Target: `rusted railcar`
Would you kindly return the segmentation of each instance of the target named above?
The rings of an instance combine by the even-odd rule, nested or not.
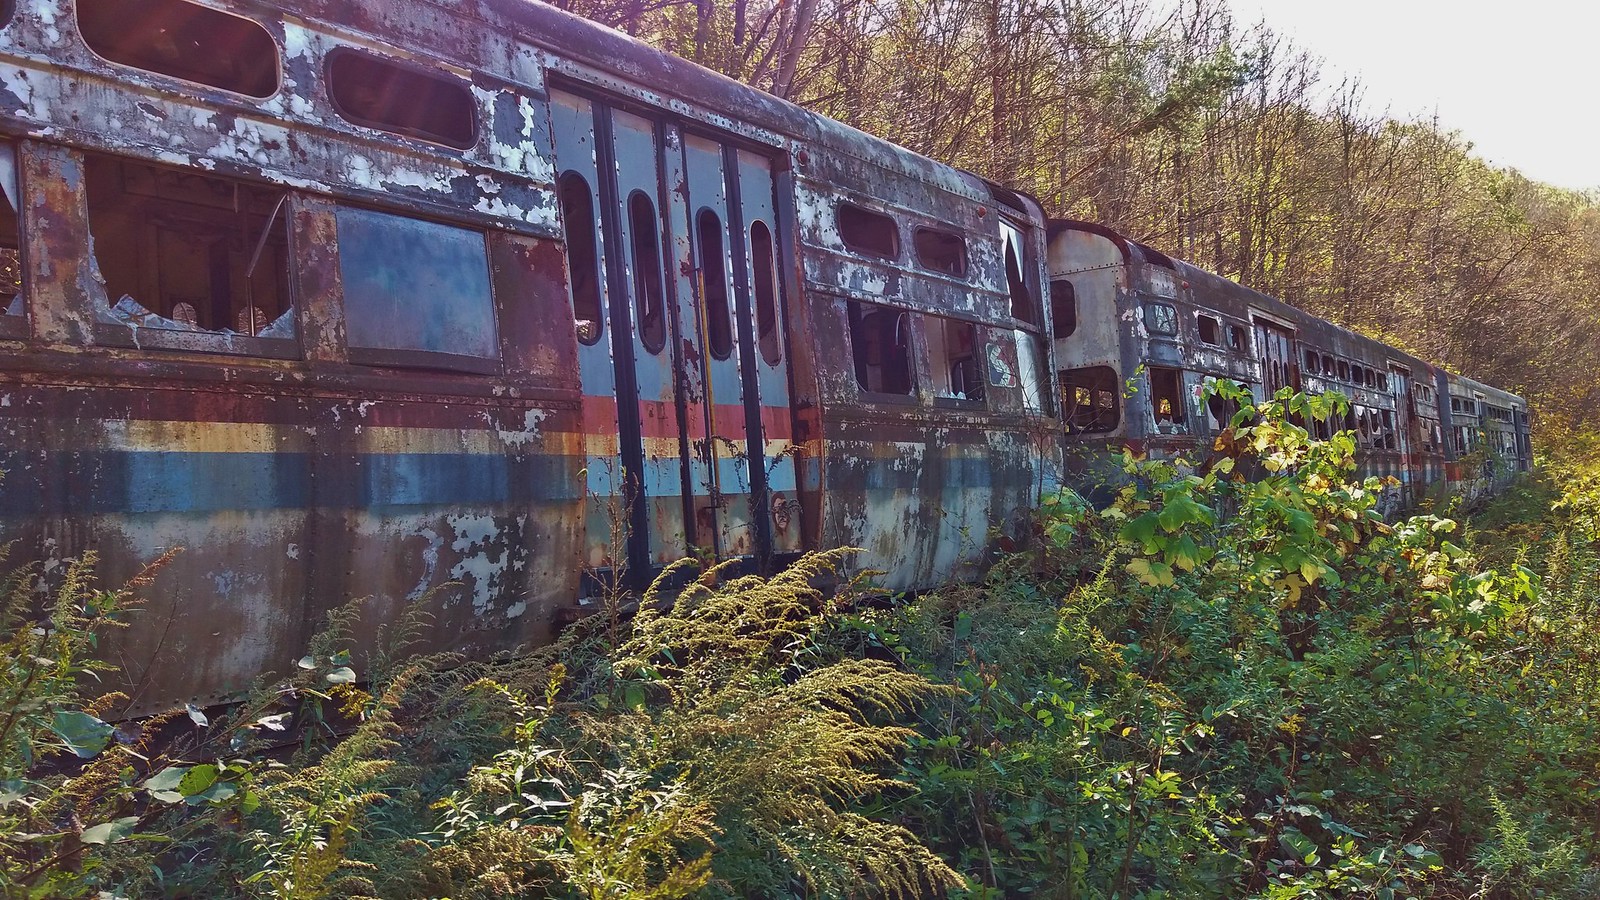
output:
[[[1248,387],[1259,401],[1286,387],[1315,394],[1337,390],[1351,400],[1344,422],[1309,424],[1321,437],[1343,429],[1356,435],[1360,472],[1394,479],[1393,505],[1416,503],[1431,489],[1447,489],[1472,498],[1505,485],[1514,474],[1532,467],[1527,403],[1516,395],[1445,371],[1411,355],[1308,314],[1282,302],[1169,257],[1099,225],[1061,220],[1049,223],[1048,271],[1055,357],[1062,394],[1061,419],[1069,437],[1069,466],[1083,484],[1112,484],[1117,480],[1106,446],[1127,446],[1159,456],[1202,451],[1226,425],[1232,412],[1220,398],[1205,399],[1205,383],[1222,378]]]
[[[98,551],[103,578],[117,581],[168,547],[186,548],[163,574],[151,603],[108,650],[127,678],[131,715],[185,703],[218,703],[296,658],[328,608],[369,596],[363,639],[407,602],[431,603],[433,647],[478,654],[541,638],[620,572],[637,581],[690,551],[766,569],[807,548],[858,545],[895,588],[927,586],[979,563],[994,534],[1019,528],[1058,448],[1043,292],[1044,218],[1038,203],[745,87],[546,5],[518,0],[18,0],[0,7],[0,261],[11,280],[0,310],[0,535],[42,562],[46,581],[66,557]]]

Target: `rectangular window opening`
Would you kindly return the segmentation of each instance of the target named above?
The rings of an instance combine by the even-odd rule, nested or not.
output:
[[[25,298],[23,290],[23,275],[20,254],[20,227],[18,215],[20,187],[16,146],[8,143],[0,143],[0,188],[4,194],[4,204],[0,204],[0,323],[10,317],[25,318]]]
[[[920,227],[914,231],[914,251],[919,264],[930,270],[960,278],[966,276],[968,268],[966,242],[961,235],[939,229]]]
[[[1176,309],[1171,305],[1159,303],[1145,303],[1144,308],[1144,319],[1146,327],[1151,333],[1165,335],[1177,335],[1177,322]]]
[[[477,108],[468,82],[449,74],[347,48],[337,48],[329,54],[326,74],[329,94],[338,113],[352,123],[462,150],[471,149],[477,142]]]
[[[182,0],[76,0],[78,26],[86,44],[97,55],[112,62],[256,98],[267,98],[278,90],[279,68],[277,45],[264,27],[252,20]]]
[[[93,261],[107,293],[95,310],[99,321],[129,327],[137,342],[140,329],[164,332],[293,340],[296,332],[290,288],[286,192],[184,170],[163,168],[101,156],[86,158],[87,201]]]
[[[1022,229],[1008,221],[1001,220],[1001,235],[1004,246],[1005,273],[1010,304],[1009,311],[1013,318],[1033,326],[1039,326],[1041,318],[1035,304],[1034,293],[1030,287],[1030,274],[1033,270],[1029,264],[1030,258]]]
[[[340,207],[337,212],[338,248],[343,285],[346,331],[351,359],[361,363],[452,369],[483,373],[498,373],[499,346],[485,235],[480,231],[357,207]]]
[[[869,210],[848,202],[840,202],[836,209],[836,220],[841,240],[848,249],[862,254],[896,260],[899,256],[898,230],[894,219],[887,215]]]
[[[1212,316],[1200,315],[1198,319],[1198,333],[1201,341],[1209,345],[1220,346],[1222,342],[1220,320]]]
[[[1167,431],[1184,430],[1186,422],[1182,372],[1176,369],[1149,367],[1148,376],[1151,387],[1151,405],[1158,430]]]
[[[905,311],[860,301],[846,301],[855,373],[860,390],[871,393],[910,395],[915,383],[911,362],[910,314]]]
[[[1248,340],[1246,331],[1242,326],[1236,325],[1228,325],[1229,343],[1232,349],[1237,352],[1246,352],[1248,349]]]
[[[946,399],[979,401],[984,398],[985,374],[977,327],[973,323],[926,315],[924,321],[929,350],[930,368],[935,396]]]
[[[1064,425],[1069,434],[1104,433],[1114,431],[1120,423],[1120,384],[1116,371],[1107,365],[1064,370],[1059,373]]]

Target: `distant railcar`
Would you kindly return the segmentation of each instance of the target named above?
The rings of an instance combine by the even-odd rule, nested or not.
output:
[[[1248,387],[1259,401],[1287,387],[1313,394],[1337,391],[1352,401],[1344,422],[1309,424],[1322,438],[1339,429],[1355,435],[1360,473],[1394,479],[1391,504],[1417,503],[1431,489],[1446,489],[1471,497],[1502,487],[1516,474],[1532,467],[1527,402],[1514,394],[1447,372],[1409,354],[1310,315],[1287,304],[1167,256],[1096,224],[1055,220],[1049,224],[1048,271],[1055,359],[1062,396],[1061,416],[1069,440],[1068,462],[1083,484],[1114,481],[1104,449],[1109,445],[1133,447],[1159,456],[1202,451],[1225,426],[1232,412],[1220,398],[1205,399],[1205,384],[1227,379]]]
[[[1483,475],[1458,463],[1481,433],[1526,456],[1526,409],[1517,398],[1456,378],[1089,226],[1047,223],[1038,202],[781,101],[554,8],[525,0],[396,3],[377,0],[20,0],[0,6],[0,537],[41,563],[45,586],[65,558],[95,550],[114,583],[168,548],[182,547],[148,605],[108,648],[132,698],[123,715],[226,700],[297,658],[329,608],[370,596],[361,641],[408,602],[432,604],[431,648],[478,655],[541,639],[619,576],[637,584],[689,552],[769,570],[807,549],[850,545],[895,588],[921,588],[979,569],[997,537],[1019,538],[1039,491],[1057,481],[1064,436],[1176,448],[1206,430],[1191,393],[1205,375],[1316,387],[1291,354],[1310,348],[1394,379],[1356,388],[1368,428],[1393,432],[1368,457],[1420,485],[1457,460],[1451,478],[1468,485]],[[1144,362],[1173,406],[1120,391]],[[1412,412],[1412,383],[1438,389]]]

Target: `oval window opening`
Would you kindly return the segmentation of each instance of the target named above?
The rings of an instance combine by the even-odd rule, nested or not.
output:
[[[666,326],[663,309],[663,297],[659,231],[653,203],[644,192],[635,190],[628,199],[629,229],[632,253],[632,277],[638,320],[637,331],[644,347],[650,354],[658,354],[665,346]]]
[[[330,54],[327,66],[329,93],[339,114],[353,123],[462,150],[471,149],[477,142],[476,106],[467,82],[454,76],[340,47]]]
[[[696,228],[700,258],[701,292],[703,297],[706,339],[710,353],[715,359],[726,360],[731,356],[732,348],[731,319],[728,299],[727,270],[722,222],[711,209],[702,209],[697,216]]]
[[[596,223],[592,191],[584,178],[576,172],[569,172],[561,176],[558,189],[565,235],[576,335],[583,344],[592,345],[599,341],[604,331],[600,287],[598,248],[595,233]]]
[[[762,357],[770,365],[779,365],[782,357],[777,322],[775,255],[771,231],[763,222],[757,221],[752,225],[750,230],[753,285],[755,294],[758,340]]]
[[[255,21],[181,0],[77,0],[77,21],[85,42],[94,53],[112,62],[256,98],[266,98],[277,92],[279,67],[277,46],[265,28]],[[14,7],[14,0],[3,7],[7,22]]]

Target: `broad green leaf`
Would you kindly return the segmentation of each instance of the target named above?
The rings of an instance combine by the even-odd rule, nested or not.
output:
[[[215,765],[203,764],[192,768],[182,777],[177,790],[185,797],[193,797],[206,791],[217,779],[217,769]]]
[[[114,728],[109,724],[84,712],[73,710],[56,711],[50,728],[79,758],[91,758],[102,752],[110,741]]]
[[[353,669],[347,666],[341,666],[328,673],[325,677],[328,682],[336,684],[353,683],[356,679],[356,674]]]
[[[184,777],[189,771],[189,767],[183,766],[170,766],[155,774],[145,781],[144,788],[151,791],[173,791],[177,790]]]
[[[81,842],[85,844],[102,845],[116,842],[129,836],[139,821],[139,816],[129,816],[93,826],[84,830],[80,836]]]

